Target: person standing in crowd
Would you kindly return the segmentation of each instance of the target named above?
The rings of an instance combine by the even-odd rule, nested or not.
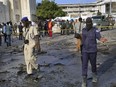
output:
[[[93,77],[92,82],[97,82],[97,73],[96,64],[97,50],[97,43],[96,39],[97,39],[104,43],[105,41],[106,43],[107,39],[102,37],[101,38],[100,31],[95,27],[93,27],[92,19],[91,18],[87,18],[86,21],[86,27],[82,29],[82,78],[83,76],[82,81],[82,87],[87,87],[87,77],[88,63],[89,59],[92,67],[92,75]]]
[[[24,56],[26,65],[27,77],[29,77],[33,75],[33,70],[32,72],[33,68],[37,70],[38,68],[38,64],[36,64],[36,58],[33,52],[34,48],[36,44],[36,39],[38,39],[38,32],[36,28],[36,26],[31,26],[29,21],[27,17],[23,17],[21,20],[22,24],[23,22],[24,28],[23,27],[24,31],[24,34],[23,32],[24,38]]]
[[[7,45],[7,46],[11,46],[11,38],[12,30],[11,26],[9,22],[7,22],[6,29],[7,41],[6,39]]]
[[[21,21],[19,25],[18,24],[19,34],[19,40],[22,40],[23,38],[23,27]]]
[[[16,35],[17,38],[17,26],[18,28],[17,23],[15,23],[13,27],[14,34]]]
[[[74,34],[74,28],[73,23],[74,25],[74,21],[73,18],[70,22],[70,34]]]
[[[38,25],[39,26],[37,23],[39,22],[35,21],[36,22],[32,22],[32,26],[33,26],[37,27],[34,29],[37,29],[38,33],[37,37],[39,38],[36,38],[36,43],[34,48],[34,52],[36,52],[37,54],[41,52],[40,41],[40,37],[39,36],[40,34],[39,29]],[[36,51],[37,49],[37,52]]]
[[[79,52],[81,51],[81,46],[82,36],[81,38],[82,34],[82,30],[84,27],[84,25],[82,21],[82,18],[78,18],[80,19],[76,19],[74,24],[74,28],[75,34],[79,34],[79,37],[76,37],[77,41],[77,46],[76,44],[77,52]]]
[[[70,24],[68,19],[66,22],[66,30],[65,30],[67,35],[69,35]]]
[[[66,26],[65,21],[66,20],[62,20],[60,23],[61,29],[61,35],[64,35],[65,33]]]
[[[4,43],[6,43],[7,36],[6,33],[6,25],[7,24],[3,23],[2,28],[3,30],[2,31],[4,38]]]
[[[0,23],[0,47],[2,44],[2,25]]]
[[[50,19],[48,23],[48,31],[49,37],[52,37],[52,27],[53,27],[51,19]]]
[[[42,18],[38,18],[38,20],[37,24],[38,24],[39,36],[40,40],[43,36],[44,38],[44,22]]]
[[[48,21],[46,19],[44,27],[45,34],[43,35],[47,36],[48,34]]]

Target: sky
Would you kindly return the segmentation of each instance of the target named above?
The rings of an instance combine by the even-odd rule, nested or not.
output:
[[[89,3],[97,1],[98,0],[56,0],[54,1],[58,4],[71,4],[84,3]],[[41,0],[36,0],[37,3],[41,3]]]

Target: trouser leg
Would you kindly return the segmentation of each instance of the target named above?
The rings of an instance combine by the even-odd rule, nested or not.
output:
[[[8,35],[8,46],[11,46],[11,35]]]
[[[31,70],[35,69],[38,69],[38,65],[34,62],[36,61],[32,59],[31,61],[28,61],[27,66],[27,74],[32,74],[34,72]]]
[[[20,38],[22,41],[23,37],[22,32],[20,36],[22,37]]]
[[[95,53],[91,53],[90,56],[90,61],[92,69],[92,78],[93,76],[92,82],[97,82],[98,78],[97,80],[97,73],[96,62],[97,52]]]
[[[93,74],[94,73],[97,73],[96,66],[96,59],[97,53],[96,52],[94,53],[90,53],[90,55],[89,56],[92,69]]]
[[[88,66],[89,54],[85,52],[82,52],[82,76],[87,76]]]
[[[38,64],[36,64],[36,57],[34,55],[33,58],[30,63],[31,65],[32,70],[34,67],[34,69],[38,69]]]
[[[69,29],[67,29],[66,33],[67,31],[67,35],[69,35]]]
[[[28,62],[27,67],[27,74],[32,74],[32,67],[30,63],[31,62]]]
[[[81,59],[82,57],[82,86],[80,87],[87,87],[87,74],[88,64],[89,56],[88,58],[88,53],[83,52],[82,55]]]
[[[28,47],[24,49],[25,61],[27,70],[27,74],[32,74],[32,72],[33,68],[37,69],[38,67],[38,65],[36,63],[36,58],[33,53],[33,48],[30,48]]]
[[[61,28],[61,36],[63,34],[63,30]]]
[[[19,34],[19,40],[21,40],[21,34]]]
[[[8,35],[4,34],[4,43],[6,43],[7,36]]]
[[[64,36],[65,33],[65,29],[62,30]]]

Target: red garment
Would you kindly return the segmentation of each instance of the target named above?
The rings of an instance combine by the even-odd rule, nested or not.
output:
[[[48,30],[49,36],[50,37],[52,37],[52,29],[50,30]]]
[[[50,20],[48,23],[48,31],[49,37],[52,37],[52,22]]]

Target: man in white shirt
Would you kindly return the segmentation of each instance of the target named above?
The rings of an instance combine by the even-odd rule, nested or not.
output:
[[[27,71],[28,76],[31,76],[33,74],[32,69],[35,68],[33,69],[38,69],[38,64],[34,63],[36,62],[36,58],[33,52],[33,50],[36,44],[36,40],[38,37],[38,32],[36,28],[36,26],[34,26],[30,25],[30,23],[27,17],[23,17],[21,21],[23,23],[24,27],[23,29],[25,30],[23,31],[24,33],[23,32],[24,38],[24,45],[25,43],[24,48],[24,56],[26,65]]]

